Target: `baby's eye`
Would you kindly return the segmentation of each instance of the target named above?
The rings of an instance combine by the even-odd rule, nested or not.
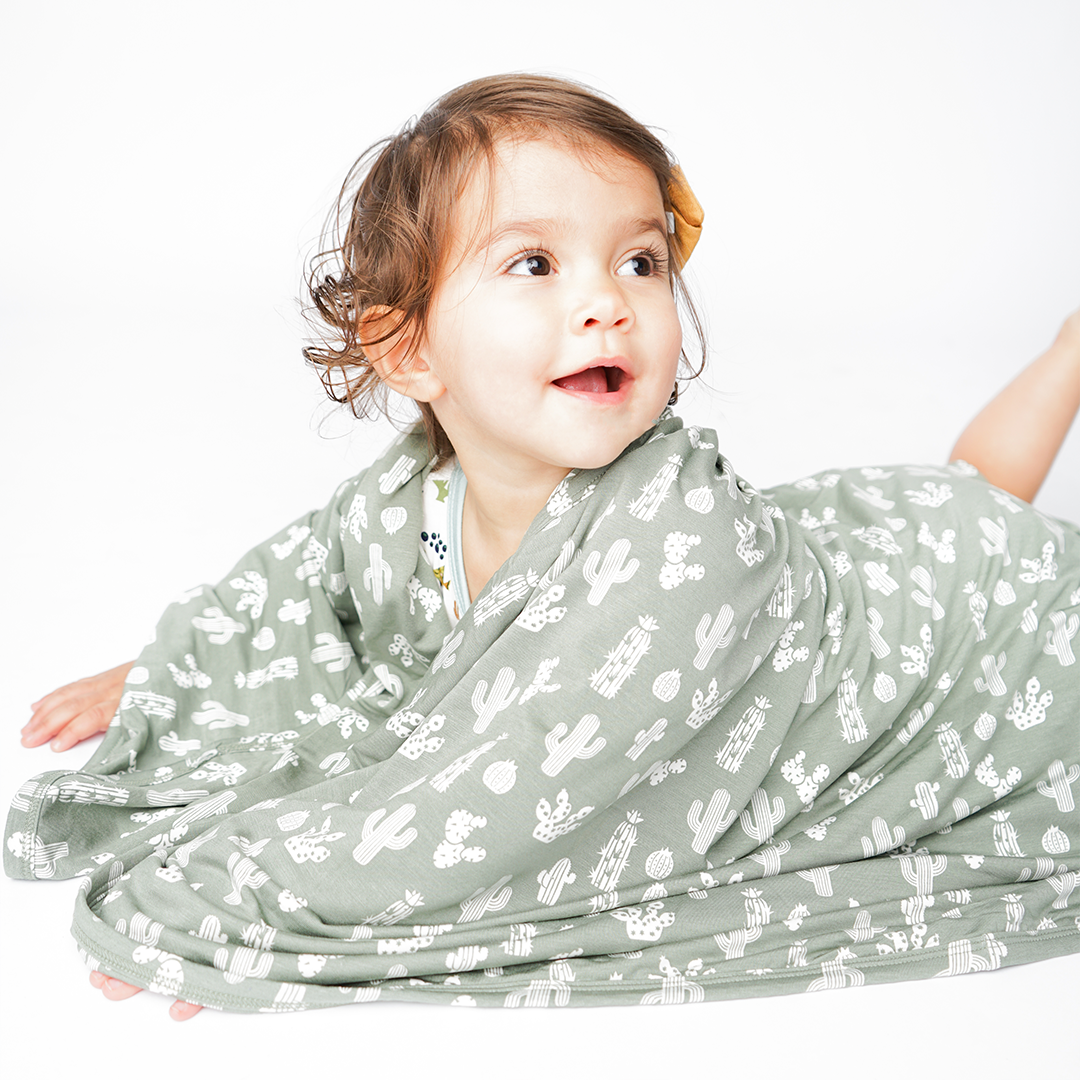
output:
[[[546,255],[538,253],[532,253],[522,257],[509,266],[506,272],[511,275],[522,276],[545,276],[551,273],[551,261]]]
[[[647,277],[656,274],[660,269],[657,258],[648,252],[641,252],[628,259],[618,267],[617,274],[621,276],[630,276]]]

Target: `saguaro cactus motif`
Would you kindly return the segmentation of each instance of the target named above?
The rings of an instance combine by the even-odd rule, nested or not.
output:
[[[629,629],[618,644],[607,656],[604,664],[590,675],[590,686],[606,698],[613,699],[624,682],[632,676],[640,660],[650,649],[652,632],[660,628],[651,616],[645,615],[638,618],[638,624]]]
[[[609,892],[616,889],[620,878],[628,862],[631,850],[636,845],[638,833],[636,825],[643,820],[639,812],[631,810],[627,813],[626,820],[619,824],[600,852],[600,861],[590,871],[589,878],[591,883],[602,892]]]
[[[502,910],[508,903],[512,895],[512,890],[507,884],[513,875],[505,875],[489,887],[476,890],[470,897],[460,904],[461,915],[458,921],[462,923],[480,920],[487,913]]]
[[[817,652],[807,684],[803,694],[802,701],[805,704],[811,704],[815,702],[817,698],[817,679],[822,673],[824,669],[825,659],[824,653],[820,648]]]
[[[571,860],[565,857],[558,860],[552,868],[540,872],[537,877],[540,888],[538,894],[538,902],[550,906],[557,904],[564,886],[573,884],[576,880],[576,876],[571,869]]]
[[[232,905],[239,905],[242,901],[241,889],[246,886],[254,891],[269,881],[269,875],[264,872],[249,858],[236,851],[231,854],[227,861],[227,867],[232,887],[229,893],[225,894],[222,899],[226,903]]]
[[[601,566],[601,555],[598,550],[590,553],[583,566],[583,574],[586,581],[591,587],[587,597],[588,603],[595,606],[601,604],[610,588],[615,584],[628,582],[636,572],[640,564],[637,558],[626,559],[631,547],[631,541],[626,538],[620,538],[613,543],[605,554]]]
[[[631,747],[626,751],[625,756],[636,761],[649,745],[660,740],[664,735],[667,724],[666,718],[658,718],[650,728],[639,730]]]
[[[729,604],[723,604],[715,619],[707,613],[703,615],[695,631],[695,641],[698,647],[698,652],[694,660],[694,667],[703,671],[717,649],[726,648],[734,637],[737,629],[733,624],[734,611]]]
[[[548,752],[547,757],[541,765],[541,771],[547,776],[555,776],[575,758],[587,759],[593,757],[607,744],[603,737],[598,737],[594,742],[589,741],[599,729],[599,718],[594,714],[585,714],[577,723],[572,733],[568,734],[567,724],[559,722],[545,737],[545,746]]]
[[[313,664],[326,664],[326,672],[337,672],[346,670],[356,655],[349,641],[340,641],[333,633],[323,632],[313,636],[317,646],[311,650],[310,658]]]
[[[515,669],[507,666],[501,668],[489,692],[489,683],[483,679],[477,680],[471,699],[471,705],[477,717],[472,729],[478,734],[483,733],[497,714],[510,706],[518,695],[520,688],[511,689],[516,677]]]
[[[203,610],[202,615],[193,617],[190,621],[195,628],[207,633],[209,642],[216,644],[227,644],[234,634],[243,632],[247,630],[246,625],[228,616],[219,607],[210,607]]]
[[[379,476],[379,490],[381,494],[387,495],[391,494],[401,486],[408,478],[411,471],[416,464],[416,460],[402,453],[386,472]]]
[[[925,820],[932,820],[938,814],[938,804],[935,793],[941,788],[938,782],[920,781],[915,786],[915,799],[909,801],[909,806],[919,810]]]
[[[1071,813],[1075,808],[1075,804],[1070,786],[1080,779],[1080,765],[1071,765],[1066,773],[1063,761],[1059,759],[1052,762],[1048,769],[1048,782],[1040,780],[1036,786],[1040,794],[1054,799],[1060,813]]]
[[[913,855],[903,855],[896,859],[905,881],[919,894],[923,895],[933,893],[933,880],[947,869],[947,858],[944,854],[931,855],[923,853],[917,853]]]
[[[833,887],[831,879],[831,873],[839,868],[838,863],[826,866],[820,866],[798,871],[797,876],[810,882],[814,888],[816,894],[821,897],[831,897],[833,893]]]
[[[724,953],[725,960],[729,960],[743,958],[746,946],[761,938],[762,930],[760,925],[751,926],[713,935],[715,943]]]
[[[749,809],[742,811],[739,817],[741,827],[747,836],[761,844],[765,843],[773,837],[776,827],[783,819],[786,810],[784,799],[778,795],[773,798],[770,805],[769,797],[764,788],[759,787],[752,794]]]
[[[389,589],[392,578],[392,570],[390,565],[382,556],[382,545],[373,542],[369,548],[369,565],[363,573],[363,584],[365,589],[370,592],[375,603],[381,605],[385,589]]]
[[[1067,616],[1064,611],[1053,611],[1049,616],[1053,629],[1047,632],[1047,640],[1042,652],[1056,657],[1062,666],[1070,666],[1077,660],[1070,644],[1080,630],[1080,615],[1074,613]]]
[[[742,717],[729,734],[727,741],[717,754],[717,763],[729,772],[736,773],[748,753],[752,750],[755,739],[765,725],[765,711],[772,707],[767,697],[758,695],[755,699],[755,704],[747,708]]]
[[[1000,516],[994,521],[985,517],[979,518],[979,524],[984,534],[980,542],[987,556],[991,556],[999,554],[1003,556],[1002,566],[1007,566],[1011,564],[1011,556],[1008,549],[1008,528],[1004,517]]]
[[[715,837],[726,830],[735,820],[736,815],[734,810],[729,811],[730,793],[725,789],[715,789],[706,810],[702,800],[694,800],[689,809],[686,822],[696,835],[691,844],[692,849],[699,854],[704,854],[712,844]]]
[[[870,647],[877,660],[883,659],[891,653],[891,647],[879,632],[885,623],[882,615],[873,607],[869,607],[866,612]]]
[[[368,815],[362,828],[362,839],[352,852],[353,858],[361,865],[367,865],[384,847],[393,850],[401,850],[413,842],[418,834],[416,829],[411,827],[402,829],[416,814],[416,804],[405,803],[395,809],[391,814],[387,815],[385,808],[381,808]]]
[[[936,600],[937,583],[933,572],[928,567],[916,566],[910,572],[909,576],[918,588],[911,593],[912,598],[918,605],[931,609],[931,617],[933,621],[940,621],[945,615],[944,607]]]
[[[781,869],[781,857],[791,849],[791,841],[784,840],[774,844],[769,845],[751,853],[749,857],[763,867],[762,877],[778,876]]]
[[[230,955],[229,950],[223,947],[216,950],[213,959],[213,966],[223,972],[223,979],[230,984],[238,984],[247,978],[264,979],[269,974],[274,958],[273,953],[238,945]]]
[[[865,978],[862,972],[857,969],[847,967],[844,962],[857,959],[856,954],[842,946],[834,959],[821,961],[821,976],[811,982],[807,987],[808,992],[830,989],[841,989],[847,986],[860,986],[864,984]]]
[[[875,816],[871,823],[871,837],[862,836],[861,841],[864,857],[869,858],[895,849],[901,846],[906,841],[906,833],[903,827],[898,825],[891,830],[883,817]]]

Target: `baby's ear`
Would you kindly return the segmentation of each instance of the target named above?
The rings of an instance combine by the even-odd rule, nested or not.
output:
[[[441,396],[445,389],[420,353],[419,342],[413,324],[409,323],[402,312],[384,305],[373,305],[366,309],[361,318],[361,344],[366,355],[380,379],[391,389],[415,400],[429,402]]]

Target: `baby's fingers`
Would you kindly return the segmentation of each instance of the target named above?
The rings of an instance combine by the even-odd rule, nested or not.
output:
[[[22,731],[22,744],[28,747],[38,746],[54,738],[54,750],[65,750],[79,741],[104,730],[108,725],[119,703],[125,680],[133,665],[128,663],[99,674],[67,685],[47,695],[32,706],[33,715]]]
[[[82,741],[105,730],[109,725],[115,710],[113,704],[98,703],[75,716],[70,722],[55,734],[51,741],[51,749],[56,752],[62,752]]]

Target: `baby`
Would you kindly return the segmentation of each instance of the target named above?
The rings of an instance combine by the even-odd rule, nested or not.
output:
[[[778,993],[893,978],[889,957],[903,951],[907,977],[977,970],[1077,950],[1074,916],[1078,696],[1071,643],[1080,619],[1080,536],[1017,502],[1032,500],[1080,404],[1080,315],[961,435],[948,468],[903,467],[823,474],[761,496],[718,454],[715,432],[683,427],[672,415],[682,360],[681,272],[702,226],[701,210],[663,144],[613,104],[574,83],[534,76],[502,76],[466,84],[360,160],[336,263],[313,274],[312,296],[329,338],[306,352],[331,392],[361,415],[388,390],[417,401],[423,424],[318,511],[249,554],[219,587],[189,593],[170,609],[143,657],[37,701],[22,743],[63,749],[113,725],[83,774],[45,774],[21,788],[8,826],[7,872],[21,876],[87,875],[74,930],[105,996],[118,1000],[146,987],[179,996],[171,1013],[182,1020],[202,1007],[286,1009],[397,997],[510,1005],[692,1001],[743,993],[748,969]]]

